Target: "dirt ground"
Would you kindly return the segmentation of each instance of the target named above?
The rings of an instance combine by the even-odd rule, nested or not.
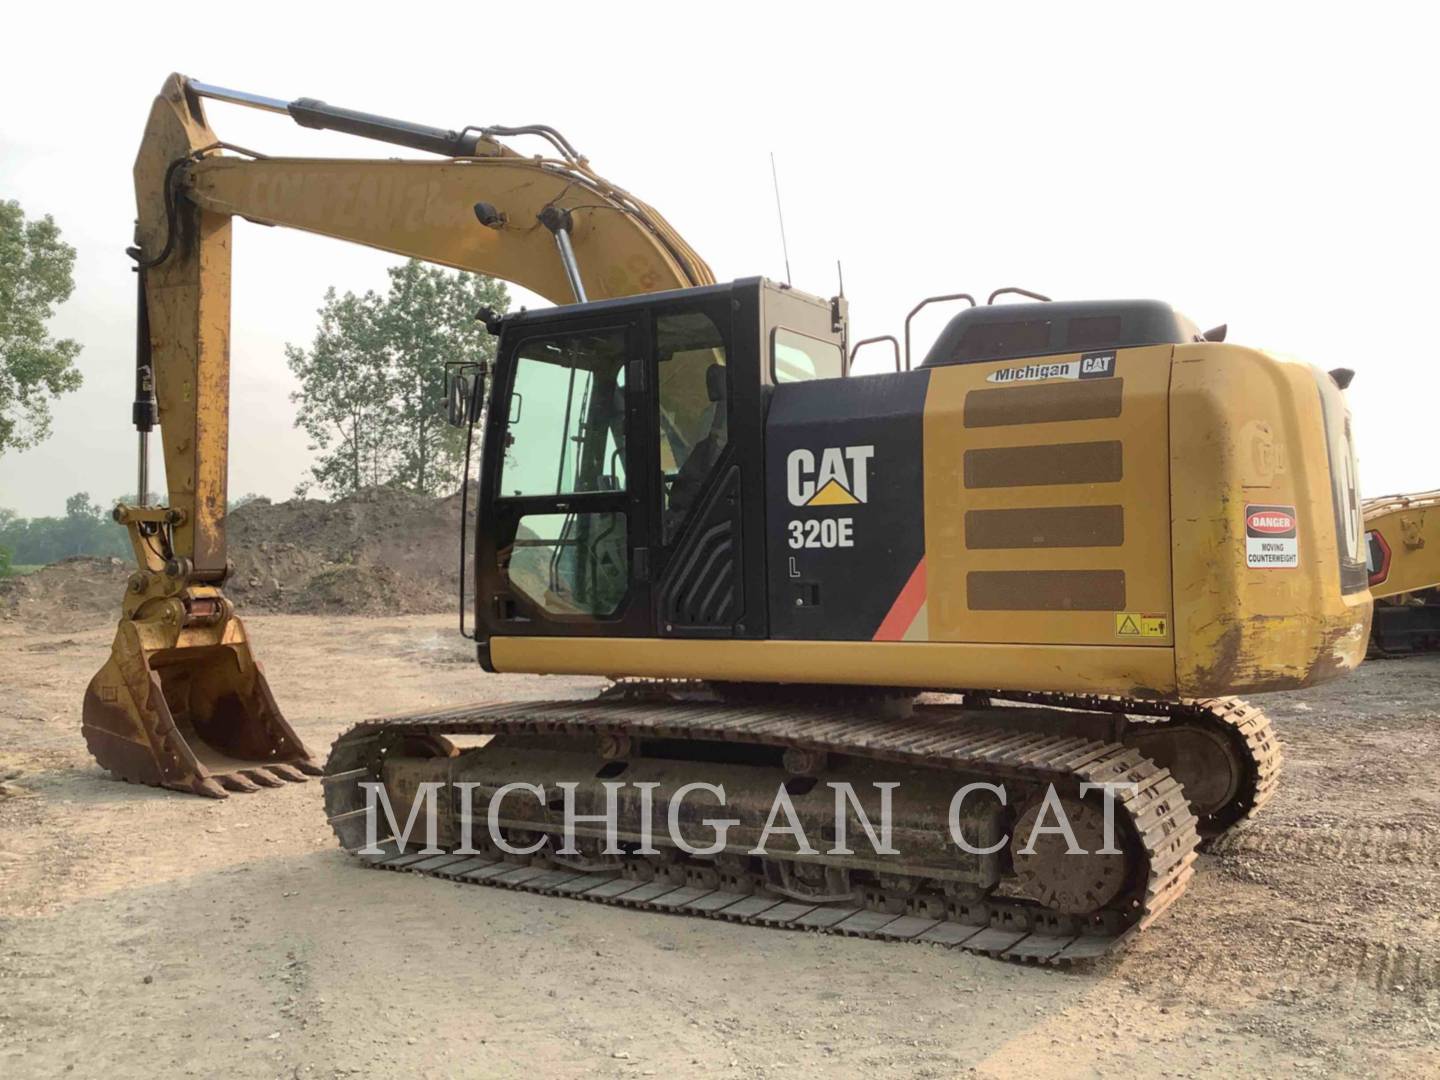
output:
[[[1288,752],[1283,790],[1256,822],[1206,856],[1185,898],[1121,955],[1069,971],[1021,967],[954,951],[730,925],[363,870],[335,848],[314,782],[213,803],[109,780],[88,757],[78,730],[81,692],[109,646],[108,630],[27,631],[13,619],[0,629],[0,1075],[324,1077],[354,1075],[778,1075],[1181,1076],[1440,1075],[1440,792],[1440,657],[1369,663],[1347,682],[1267,700]],[[253,615],[248,623],[282,705],[312,749],[322,752],[341,729],[360,717],[464,701],[589,693],[599,681],[483,676],[446,615],[380,619]]]

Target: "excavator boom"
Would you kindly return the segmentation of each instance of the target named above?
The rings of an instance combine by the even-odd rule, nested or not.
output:
[[[87,690],[84,714],[86,740],[99,761],[126,779],[217,796],[315,772],[309,753],[283,718],[222,586],[229,571],[225,535],[229,438],[231,255],[234,217],[299,229],[514,282],[558,303],[709,284],[715,279],[704,262],[656,211],[595,173],[563,136],[542,125],[455,132],[342,109],[307,98],[288,103],[171,76],[154,101],[134,168],[137,209],[135,256],[139,275],[135,419],[140,438],[136,504],[116,507],[116,519],[129,527],[138,567],[131,580],[111,658]],[[211,128],[203,105],[207,98],[289,115],[302,126],[336,130],[448,157],[444,160],[270,159],[223,142]],[[149,504],[149,435],[159,423],[167,491],[160,504]],[[554,156],[526,158],[497,140],[502,133],[547,139]]]

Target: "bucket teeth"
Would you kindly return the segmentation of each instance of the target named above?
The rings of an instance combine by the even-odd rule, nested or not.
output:
[[[81,720],[85,743],[100,765],[122,779],[220,799],[228,792],[253,792],[262,787],[281,787],[322,772],[283,715],[250,648],[240,619],[228,615],[182,642],[160,618],[122,619],[109,658],[86,689]]]

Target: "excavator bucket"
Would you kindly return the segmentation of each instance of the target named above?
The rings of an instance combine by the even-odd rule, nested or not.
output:
[[[217,627],[184,628],[177,634],[172,623],[122,620],[108,661],[90,683],[84,700],[82,729],[90,751],[101,765],[123,780],[224,799],[232,791],[249,792],[319,775],[321,771],[278,708],[259,663],[254,658],[240,620],[232,615]]]

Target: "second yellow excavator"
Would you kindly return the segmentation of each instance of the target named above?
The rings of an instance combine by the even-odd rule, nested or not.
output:
[[[485,671],[615,676],[617,684],[597,701],[517,702],[358,723],[336,741],[323,777],[327,813],[343,846],[372,865],[545,893],[781,926],[949,944],[1001,956],[1059,963],[1100,954],[1153,920],[1185,890],[1199,841],[1256,811],[1276,790],[1280,748],[1263,713],[1226,695],[1307,687],[1345,674],[1363,657],[1371,608],[1348,416],[1339,385],[1322,370],[1229,343],[1155,301],[1024,302],[967,304],[916,365],[898,349],[894,373],[851,377],[846,305],[755,277],[722,284],[653,209],[603,179],[550,127],[437,129],[302,101],[265,99],[172,76],[156,100],[136,167],[141,303],[136,419],[144,437],[159,414],[170,494],[166,504],[119,507],[139,559],[113,653],[86,693],[84,730],[97,759],[123,777],[211,795],[294,778],[317,767],[281,716],[224,590],[231,217],[308,230],[515,281],[562,306],[484,318],[498,342],[494,368],[453,372],[448,413],[478,444],[478,485],[461,562],[473,565],[475,649]],[[207,97],[288,114],[294,119],[440,155],[435,161],[263,158],[219,141],[202,110]],[[416,850],[392,817],[376,834],[376,794],[403,808],[440,789],[490,797],[490,837],[469,846],[476,815],[462,798],[439,802],[437,845]],[[855,852],[843,840],[888,810],[898,850]],[[728,837],[684,800],[699,787],[728,793]],[[523,158],[498,140],[521,133],[549,139],[553,157]],[[789,806],[790,836],[765,850],[780,802]],[[1038,827],[1062,808],[1074,834]],[[1097,788],[1123,786],[1112,807]],[[668,803],[671,829],[652,827]]]
[[[1371,636],[1372,651],[1381,656],[1440,649],[1440,490],[1413,494],[1385,496],[1365,500],[1363,506],[1370,592],[1376,601]]]

